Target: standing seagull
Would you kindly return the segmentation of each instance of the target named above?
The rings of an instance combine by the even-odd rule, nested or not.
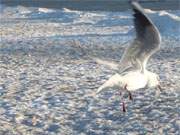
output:
[[[98,89],[96,93],[98,93],[105,89],[110,87],[113,88],[122,88],[127,91],[129,92],[130,99],[132,99],[132,97],[130,91],[134,91],[140,89],[140,88],[151,87],[159,87],[160,89],[159,77],[158,75],[147,70],[146,67],[148,59],[156,52],[160,49],[161,37],[159,31],[150,19],[145,13],[144,9],[136,2],[135,1],[130,3],[134,12],[133,17],[134,15],[134,24],[136,32],[136,37],[131,45],[125,50],[124,54],[121,59],[120,63],[117,67],[118,69],[118,73],[114,75],[100,87]],[[123,102],[123,111],[125,111],[125,107]]]

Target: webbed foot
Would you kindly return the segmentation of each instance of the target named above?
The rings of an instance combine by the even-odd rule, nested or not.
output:
[[[123,112],[127,112],[126,111],[125,103],[123,102],[122,102]]]
[[[129,99],[132,100],[133,100],[133,99],[132,95],[130,91],[128,91],[129,93]]]

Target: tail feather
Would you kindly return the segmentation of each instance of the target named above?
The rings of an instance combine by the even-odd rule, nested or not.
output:
[[[109,88],[120,87],[121,81],[121,76],[118,74],[113,75],[110,79],[109,77],[109,81],[108,79],[104,84],[100,86],[96,92],[97,94],[101,92],[101,91],[106,89]]]

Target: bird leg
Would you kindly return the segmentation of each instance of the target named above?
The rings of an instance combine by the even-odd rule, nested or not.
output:
[[[123,95],[121,91],[119,91],[119,94],[121,98],[122,108],[123,112],[127,112],[126,111],[125,103],[123,99]]]
[[[128,91],[129,96],[129,99],[132,100],[133,100],[133,98],[131,93],[130,90],[129,92],[127,88],[127,83],[124,87],[124,89]]]
[[[162,89],[161,85],[158,85],[157,88],[162,92],[163,89]]]
[[[122,92],[120,91],[119,90],[119,95],[122,96]]]
[[[126,111],[125,103],[123,102],[122,102],[123,112],[127,112]]]

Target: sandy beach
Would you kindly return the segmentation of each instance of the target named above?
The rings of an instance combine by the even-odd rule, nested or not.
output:
[[[133,40],[135,34],[132,19],[131,11],[117,12],[102,12],[98,11],[94,12],[82,11],[78,11],[66,9],[59,10],[43,8],[27,7],[20,6],[12,7],[2,6],[1,12],[0,31],[1,36],[0,45],[0,135],[101,135],[115,135],[172,134],[176,135],[180,134],[180,33],[180,10],[169,11],[163,10],[157,11],[145,10],[157,26],[162,36],[161,50],[148,62],[148,69],[160,75],[163,91],[159,92],[155,89],[142,89],[133,93],[133,101],[126,100],[127,112],[123,114],[120,102],[119,91],[110,89],[100,94],[98,99],[93,98],[91,94],[112,75],[116,72],[104,65],[100,65],[93,60],[93,56],[103,60],[119,62],[125,48],[129,44],[123,44]]]

